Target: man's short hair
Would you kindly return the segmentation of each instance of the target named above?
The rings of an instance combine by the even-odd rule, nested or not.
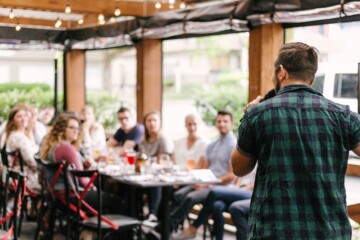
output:
[[[279,52],[278,56],[274,64],[275,72],[279,70],[280,64],[287,70],[290,79],[300,80],[312,83],[315,77],[318,67],[318,50],[315,48],[304,43],[298,42],[290,43],[283,45]]]
[[[119,114],[120,113],[127,112],[131,113],[131,110],[127,107],[122,106],[122,108],[121,106],[117,112]]]
[[[231,120],[233,120],[233,116],[232,112],[231,112],[227,110],[219,110],[217,114],[218,117],[220,115],[225,116],[229,116]]]

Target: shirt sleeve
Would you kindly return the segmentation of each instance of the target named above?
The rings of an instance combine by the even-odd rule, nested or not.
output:
[[[238,129],[238,139],[236,147],[238,151],[245,155],[250,157],[254,157],[256,156],[255,143],[255,135],[252,131],[252,128],[251,123],[249,118],[245,115],[243,119],[241,121],[240,125]]]
[[[83,166],[81,160],[79,159],[77,154],[76,151],[72,145],[68,144],[61,144],[55,151],[55,157],[57,161],[62,160],[66,161],[69,165],[73,164],[74,165],[76,170],[83,170]],[[84,187],[89,181],[89,179],[87,178],[80,178],[80,182]]]
[[[353,149],[360,144],[360,115],[356,113],[352,112],[350,114],[350,125],[349,140],[349,144],[350,150]]]
[[[121,135],[122,131],[121,129],[122,128],[118,129],[113,137],[118,143],[119,144],[123,145],[121,144],[123,144],[123,140]]]
[[[160,147],[159,152],[161,153],[165,153],[172,154],[174,150],[174,145],[173,141],[169,140],[167,137],[163,136],[160,139]]]
[[[144,126],[140,124],[137,124],[135,127],[136,130],[134,134],[134,138],[133,140],[137,143],[135,144],[140,144],[143,138],[144,134]]]

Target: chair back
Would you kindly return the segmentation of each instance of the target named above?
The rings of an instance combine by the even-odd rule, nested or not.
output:
[[[20,167],[20,171],[23,172],[24,172],[24,161],[21,154],[20,150],[16,150],[11,152],[6,151],[6,144],[5,144],[2,150],[1,154],[3,165],[4,165],[9,168],[13,168],[18,162],[18,164]],[[10,161],[9,162],[9,157],[11,157],[13,158],[13,162],[11,166],[9,165]]]
[[[94,215],[97,216],[97,229],[98,239],[102,239],[101,223],[103,219],[102,214],[102,197],[101,180],[101,176],[97,170],[88,170],[84,171],[74,170],[69,170],[72,177],[72,184],[75,189],[78,200],[77,203],[78,214],[77,215],[80,222],[80,212],[82,208],[85,208]],[[91,206],[84,201],[86,194],[94,188],[96,185],[96,196],[97,202],[96,206]],[[88,184],[82,189],[79,183],[78,178],[85,177],[90,179]]]
[[[17,219],[20,213],[22,203],[24,196],[26,185],[25,179],[23,175],[10,169],[7,169],[6,174],[5,183],[3,187],[2,218],[0,219],[0,223],[3,229],[7,231],[7,232],[3,240],[8,240],[12,235],[14,240],[18,239]],[[10,193],[11,191],[14,201],[11,211],[9,208],[8,210],[8,201]]]

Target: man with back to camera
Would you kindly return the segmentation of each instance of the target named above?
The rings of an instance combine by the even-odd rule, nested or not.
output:
[[[130,148],[128,149],[136,148],[141,141],[144,135],[144,127],[142,124],[136,123],[130,109],[126,107],[121,107],[118,111],[117,113],[119,122],[121,127],[118,129],[114,136],[110,138],[107,142],[107,145],[111,147],[122,146],[125,148]]]
[[[239,176],[246,175],[258,163],[257,175],[249,215],[249,239],[351,239],[351,228],[347,214],[344,181],[349,150],[353,150],[356,154],[360,156],[360,119],[358,114],[350,111],[348,106],[337,104],[325,98],[311,87],[318,65],[318,57],[316,49],[303,43],[289,43],[282,47],[274,64],[273,82],[277,95],[272,98],[251,107],[245,113],[238,131],[239,136],[237,146],[231,157],[234,173]]]

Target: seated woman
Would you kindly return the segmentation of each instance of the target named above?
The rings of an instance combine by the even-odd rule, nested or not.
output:
[[[200,158],[204,157],[205,153],[206,147],[209,141],[201,136],[197,133],[199,121],[199,117],[194,114],[188,114],[185,118],[185,125],[188,135],[185,137],[176,141],[174,151],[174,159],[176,163],[180,168],[184,170],[186,169],[190,170],[196,167],[196,164],[199,162]]]
[[[149,157],[160,157],[161,154],[173,154],[173,142],[168,139],[161,131],[161,125],[160,114],[155,111],[151,111],[144,116],[145,134],[145,139],[141,142],[140,146],[140,150],[144,153]],[[161,196],[161,188],[150,188],[149,216],[146,222],[157,222],[157,218],[158,208],[160,204]]]
[[[99,123],[95,121],[94,109],[90,106],[85,106],[80,112],[79,116],[82,122],[81,126],[82,134],[82,143],[81,145],[84,156],[87,158],[93,155],[93,151],[94,149],[99,150],[103,150],[105,147],[106,143],[105,132],[103,126]]]
[[[64,161],[68,163],[69,165],[72,164],[76,170],[83,170],[83,166],[82,162],[80,158],[79,149],[81,138],[79,137],[80,127],[80,123],[78,119],[75,115],[71,114],[62,114],[57,117],[54,123],[49,132],[44,139],[40,151],[40,158],[47,161],[52,162],[59,162]],[[88,183],[88,179],[85,178],[81,178],[80,181],[82,185],[86,185]]]
[[[34,158],[35,153],[38,151],[38,147],[35,143],[30,126],[30,119],[28,106],[20,104],[10,110],[7,123],[5,130],[6,151],[9,152],[19,151],[24,162],[24,171],[27,178],[27,187],[32,191],[37,192],[41,189],[38,181],[37,164]],[[20,171],[19,159],[15,161],[15,156],[9,156],[9,160],[8,165],[15,170]]]

